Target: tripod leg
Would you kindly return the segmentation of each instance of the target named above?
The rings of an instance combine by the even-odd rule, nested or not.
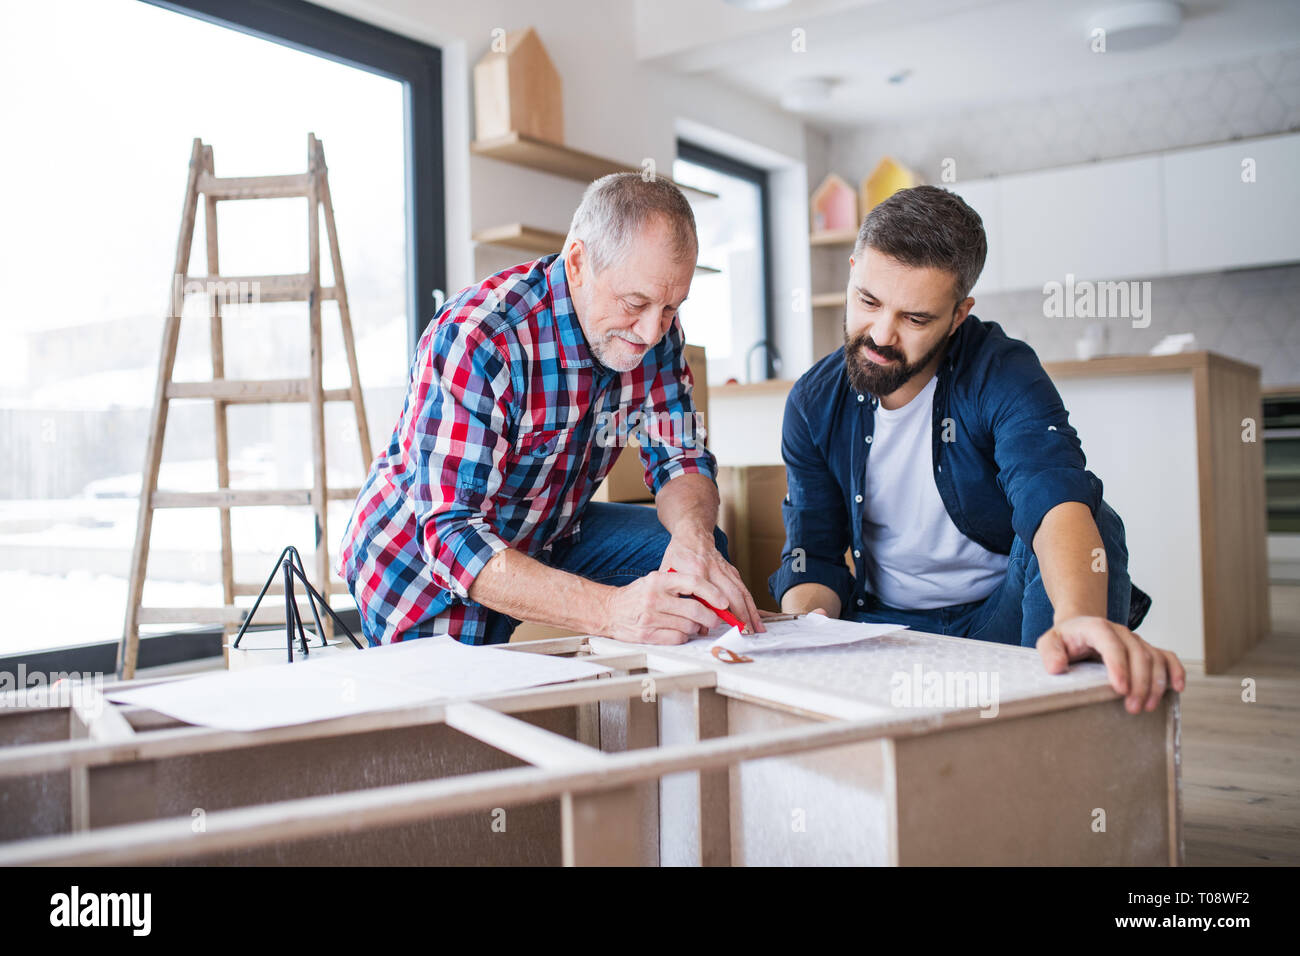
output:
[[[307,589],[308,595],[308,600],[317,630],[316,631],[322,647],[328,645],[317,607],[317,600],[319,596],[306,577],[300,556],[294,547],[292,556],[295,561],[295,573],[300,577]]]
[[[366,647],[356,638],[351,630],[343,620],[314,588],[308,580],[303,572],[295,568],[294,573],[298,575],[302,583],[309,593],[322,603],[323,608],[345,633],[357,649],[362,649]]]
[[[281,568],[281,563],[289,551],[293,550],[292,545],[285,548],[277,559],[265,583],[254,604],[241,625],[232,647],[238,648],[241,640],[268,590]]]
[[[282,565],[283,571],[286,622],[286,635],[288,659],[289,664],[293,662],[293,635],[296,610],[293,594],[291,571],[292,567],[291,561],[286,558]]]

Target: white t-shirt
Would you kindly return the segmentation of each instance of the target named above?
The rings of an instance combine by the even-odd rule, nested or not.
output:
[[[933,376],[923,390],[903,407],[892,410],[876,405],[874,430],[867,459],[864,511],[865,569],[871,591],[889,606],[906,609],[929,609],[981,600],[993,592],[1005,576],[1009,557],[989,551],[960,532],[949,517],[934,481],[932,446],[932,415],[937,378]]]

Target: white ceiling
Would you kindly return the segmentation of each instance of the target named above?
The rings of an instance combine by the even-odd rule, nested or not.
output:
[[[776,104],[794,80],[821,76],[835,82],[827,107],[802,114],[814,125],[827,128],[860,126],[883,120],[949,112],[1081,90],[1234,61],[1300,45],[1300,0],[1183,0],[1183,25],[1174,39],[1142,51],[1097,53],[1090,50],[1086,23],[1091,13],[1129,0],[795,0],[777,11],[741,11],[719,0],[636,0],[637,50],[642,60],[670,70],[708,76]],[[803,29],[807,52],[792,51],[793,30]],[[910,70],[904,83],[891,84],[888,77]]]

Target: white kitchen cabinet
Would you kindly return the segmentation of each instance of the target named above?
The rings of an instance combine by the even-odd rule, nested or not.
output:
[[[1161,157],[1164,167],[1165,227],[1169,271],[1177,274],[1300,261],[1300,135],[1292,134],[1169,153]],[[1253,183],[1242,178],[1247,172],[1253,173]]]
[[[1049,280],[1064,283],[1067,275],[1093,282],[1165,274],[1162,168],[1161,156],[1101,162],[1005,177],[998,179],[1003,287],[1010,289],[1042,288]]]
[[[998,292],[1004,288],[1002,275],[1004,247],[1004,241],[1001,217],[998,180],[982,180],[941,185],[958,195],[980,215],[984,225],[988,247],[988,253],[984,269],[972,292],[976,296]]]

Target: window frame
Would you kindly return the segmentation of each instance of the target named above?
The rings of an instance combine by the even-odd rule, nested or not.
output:
[[[402,82],[404,86],[404,122],[408,330],[406,362],[433,310],[428,306],[446,286],[445,187],[441,51],[436,47],[301,0],[139,0],[149,4]],[[27,671],[115,674],[120,639],[0,655],[0,672],[16,676],[20,665]],[[224,630],[217,625],[140,637],[138,667],[145,668],[221,656]],[[359,613],[352,607],[337,613],[360,638]]]
[[[774,344],[774,280],[772,268],[772,221],[768,170],[762,168],[684,139],[677,139],[677,158],[750,182],[758,187],[760,203],[760,226],[762,233],[760,240],[760,269],[763,276],[762,302],[763,316],[763,337],[768,346],[765,350],[764,379],[769,380],[775,377],[772,350]],[[750,374],[747,362],[744,375]]]

